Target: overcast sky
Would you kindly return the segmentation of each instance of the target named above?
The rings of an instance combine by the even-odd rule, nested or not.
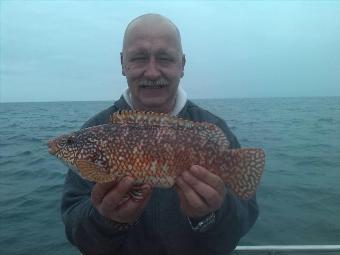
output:
[[[126,87],[126,80],[121,74],[119,57],[124,30],[130,20],[144,13],[159,13],[168,17],[177,25],[181,32],[183,47],[187,61],[184,77],[181,82],[190,98],[278,97],[305,96],[340,96],[340,1],[171,1],[7,1],[1,0],[0,33],[0,102],[27,101],[114,100],[118,98]]]

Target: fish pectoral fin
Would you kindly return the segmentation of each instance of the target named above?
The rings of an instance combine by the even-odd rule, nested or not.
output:
[[[265,154],[262,149],[254,148],[242,148],[240,149],[236,149],[228,150],[228,158],[229,163],[225,170],[222,174],[222,178],[227,186],[239,197],[243,199],[249,199],[255,192],[258,185],[264,169],[265,159]]]
[[[90,181],[101,183],[105,182],[109,182],[115,180],[115,176],[111,173],[107,173],[106,169],[100,166],[99,166],[92,162],[84,160],[76,160],[75,163],[79,172],[80,175],[84,178]]]

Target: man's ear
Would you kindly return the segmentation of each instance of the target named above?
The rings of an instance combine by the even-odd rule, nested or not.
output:
[[[123,60],[123,52],[121,52],[120,55],[120,59],[122,71],[122,75],[125,76],[126,76],[125,71]]]
[[[182,68],[181,79],[184,75],[184,69],[186,62],[185,54],[183,54],[182,57]]]

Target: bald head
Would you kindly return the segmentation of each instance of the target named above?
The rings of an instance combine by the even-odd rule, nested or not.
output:
[[[180,80],[184,76],[185,56],[182,51],[180,34],[177,28],[169,19],[157,14],[146,14],[135,19],[129,23],[125,32],[123,46],[121,54],[122,75],[126,76],[133,108],[138,110],[168,113],[172,111],[176,101],[177,90]]]
[[[161,15],[157,14],[144,14],[132,20],[128,25],[125,31],[123,43],[123,53],[131,40],[134,40],[134,33],[142,31],[147,34],[154,34],[159,33],[160,35],[162,31],[163,34],[167,33],[169,35],[174,37],[177,42],[176,43],[180,52],[182,53],[182,49],[180,32],[176,26],[172,21],[165,17]]]

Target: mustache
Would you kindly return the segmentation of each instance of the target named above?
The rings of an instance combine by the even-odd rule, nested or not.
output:
[[[162,78],[155,80],[143,79],[140,81],[139,82],[139,86],[166,86],[170,83],[166,80],[167,79]]]

